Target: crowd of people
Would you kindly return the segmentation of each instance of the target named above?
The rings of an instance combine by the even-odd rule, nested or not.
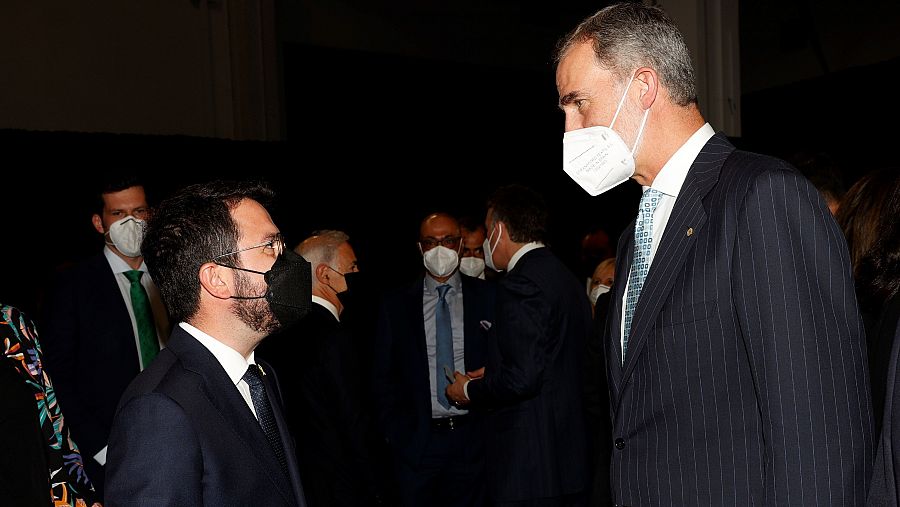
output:
[[[736,149],[699,111],[693,67],[683,37],[661,8],[626,2],[601,9],[563,38],[556,54],[556,84],[565,121],[562,168],[593,197],[632,179],[643,187],[633,223],[621,233],[615,255],[599,260],[587,280],[577,278],[547,243],[549,211],[541,193],[518,184],[499,187],[485,204],[486,215],[459,217],[437,210],[422,218],[415,244],[421,254],[422,275],[397,289],[359,297],[360,264],[350,236],[341,230],[318,230],[289,246],[269,213],[275,194],[264,183],[219,180],[182,187],[152,209],[141,180],[124,177],[99,187],[92,225],[105,244],[98,254],[61,274],[48,295],[39,329],[15,307],[0,307],[0,400],[0,497],[18,505],[512,506],[775,505],[900,505],[900,388],[897,368],[900,361],[900,171],[870,171],[847,191],[814,175],[816,164],[797,164]]]

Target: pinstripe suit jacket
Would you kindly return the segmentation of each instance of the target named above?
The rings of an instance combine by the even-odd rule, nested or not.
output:
[[[872,420],[863,330],[857,306],[844,237],[814,188],[792,168],[780,160],[736,150],[720,133],[709,140],[692,165],[671,214],[637,305],[624,365],[621,359],[622,296],[633,254],[634,224],[622,234],[605,347],[610,387],[614,446],[611,470],[613,495],[619,505],[863,505],[873,460]]]

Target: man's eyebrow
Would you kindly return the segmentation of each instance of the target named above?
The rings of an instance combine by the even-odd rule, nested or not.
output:
[[[572,103],[581,93],[581,92],[577,90],[568,93],[559,99],[558,106],[561,108]]]

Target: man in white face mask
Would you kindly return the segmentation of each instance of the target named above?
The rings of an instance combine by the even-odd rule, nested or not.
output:
[[[635,220],[618,240],[617,265],[604,343],[613,424],[611,474],[612,503],[623,505],[723,505],[833,503],[864,505],[873,461],[873,437],[866,372],[865,346],[844,239],[819,193],[796,170],[780,160],[738,150],[706,122],[699,109],[693,68],[686,42],[674,23],[660,8],[635,2],[608,6],[585,20],[558,45],[556,83],[565,121],[563,170],[590,194],[595,196],[633,177],[644,193],[634,212]]]
[[[42,337],[47,367],[52,371],[57,394],[67,413],[67,422],[77,436],[88,474],[102,495],[106,446],[114,412],[120,396],[133,378],[154,359],[169,333],[168,317],[164,306],[140,254],[145,222],[149,217],[150,209],[142,183],[135,178],[119,176],[102,184],[97,194],[97,208],[92,217],[92,225],[105,244],[103,251],[64,273],[49,295],[43,320]]]
[[[484,487],[482,422],[480,414],[470,412],[451,403],[444,393],[455,371],[471,371],[485,366],[487,337],[493,321],[495,288],[492,283],[459,274],[460,228],[456,219],[444,213],[428,215],[421,223],[418,245],[426,273],[411,285],[386,295],[380,309],[375,344],[374,378],[378,423],[388,442],[395,462],[402,506],[438,505],[481,505]]]

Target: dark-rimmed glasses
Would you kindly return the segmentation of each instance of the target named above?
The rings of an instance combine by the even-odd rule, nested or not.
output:
[[[452,249],[457,249],[459,245],[461,238],[460,236],[447,236],[442,238],[426,237],[420,240],[423,250],[429,250],[439,245]]]

